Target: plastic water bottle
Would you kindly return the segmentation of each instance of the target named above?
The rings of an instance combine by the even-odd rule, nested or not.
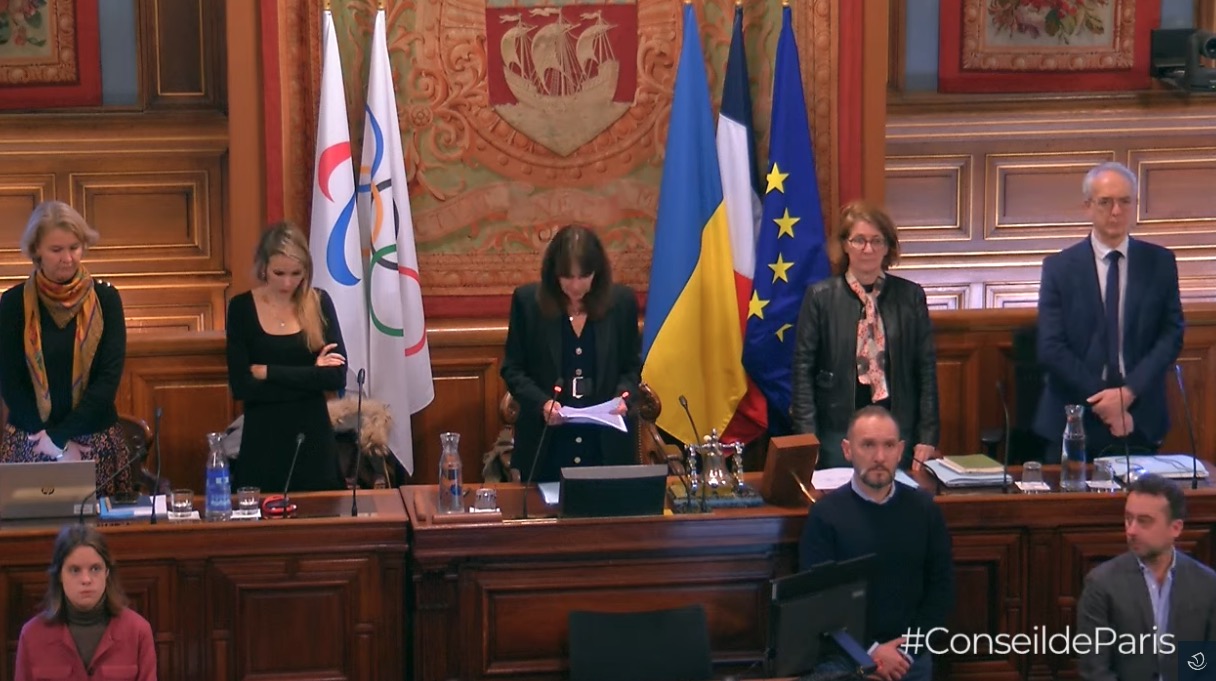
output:
[[[205,518],[209,521],[219,521],[230,520],[232,513],[232,508],[228,461],[224,454],[220,443],[224,433],[209,433],[208,437],[210,448],[210,452],[208,456],[205,475]]]
[[[1061,456],[1061,491],[1086,491],[1086,465],[1087,461],[1086,446],[1086,437],[1083,424],[1084,405],[1065,405],[1066,424],[1063,436]]]
[[[445,432],[440,434],[441,442],[441,454],[439,462],[438,499],[438,513],[459,513],[465,511],[463,500],[462,477],[462,464],[458,449],[460,437],[459,433]]]

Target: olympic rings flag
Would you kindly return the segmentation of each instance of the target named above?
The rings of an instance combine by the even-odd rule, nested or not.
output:
[[[435,396],[426,332],[413,227],[392,74],[387,45],[384,9],[379,9],[372,38],[362,158],[358,188],[361,231],[370,237],[371,256],[367,272],[368,308],[370,314],[368,383],[370,396],[387,404],[393,415],[393,426],[388,442],[407,472],[414,472],[410,416],[427,406]]]
[[[347,355],[347,389],[357,391],[356,378],[360,369],[368,369],[367,313],[363,286],[364,270],[359,225],[356,216],[356,187],[342,70],[332,15],[327,9],[323,16],[322,68],[310,232],[310,251],[314,266],[312,285],[329,293],[336,309]]]

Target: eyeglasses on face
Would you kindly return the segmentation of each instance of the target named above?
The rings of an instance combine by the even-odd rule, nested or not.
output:
[[[887,241],[884,237],[880,236],[869,239],[859,236],[855,236],[848,239],[847,243],[855,249],[862,252],[868,244],[875,251],[881,250],[887,247]]]
[[[1135,203],[1135,199],[1129,196],[1121,197],[1103,197],[1096,199],[1090,199],[1090,203],[1098,207],[1103,210],[1109,211],[1117,204],[1121,209],[1126,209]]]

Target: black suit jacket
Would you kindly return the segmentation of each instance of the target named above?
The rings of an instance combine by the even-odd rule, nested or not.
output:
[[[1146,581],[1134,554],[1127,552],[1093,569],[1088,575],[1077,607],[1078,632],[1089,634],[1092,642],[1100,626],[1129,638],[1151,633],[1155,621]],[[1211,568],[1178,551],[1176,555],[1176,567],[1170,595],[1168,632],[1175,647],[1181,641],[1216,641],[1216,575]],[[1145,639],[1148,646],[1144,651],[1137,646],[1134,654],[1121,654],[1117,645],[1078,655],[1078,670],[1081,678],[1087,681],[1149,680],[1158,672],[1165,681],[1178,679],[1177,651],[1160,657],[1152,654],[1151,639]],[[1108,631],[1102,635],[1109,642],[1113,635]],[[1167,653],[1163,644],[1160,652]]]
[[[1086,404],[1087,398],[1105,388],[1102,375],[1106,360],[1105,319],[1093,248],[1089,238],[1044,260],[1038,308],[1038,359],[1045,372],[1045,383],[1035,420],[1035,432],[1055,443],[1061,438],[1065,423],[1064,404]],[[1126,298],[1123,317],[1123,356],[1127,385],[1137,397],[1129,407],[1137,433],[1150,443],[1160,443],[1169,429],[1164,377],[1182,348],[1184,326],[1175,256],[1166,248],[1132,238],[1128,247]]]
[[[561,378],[562,347],[561,338],[563,320],[561,316],[547,317],[542,314],[538,299],[539,284],[533,283],[516,288],[512,298],[509,326],[501,375],[521,408],[515,427],[515,448],[511,462],[526,482],[530,474],[543,426],[542,407],[553,395],[553,387]],[[633,291],[624,285],[613,285],[610,303],[604,318],[594,321],[596,367],[589,397],[590,403],[597,404],[626,392],[637,395],[641,367],[637,300]],[[634,419],[626,419],[630,426],[629,434],[605,427],[600,437],[604,464],[635,464]]]

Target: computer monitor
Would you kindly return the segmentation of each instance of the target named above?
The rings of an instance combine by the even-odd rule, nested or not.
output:
[[[863,675],[872,673],[877,666],[866,651],[866,588],[873,564],[873,555],[868,555],[850,560],[813,566],[810,570],[773,581],[770,609],[769,645],[770,665],[769,675],[775,677],[796,676],[812,672],[818,664],[831,655],[836,655],[855,664],[857,673]]]
[[[575,467],[561,468],[560,495],[562,517],[599,517],[661,515],[664,509],[666,494],[667,466],[660,464],[650,465],[630,465]]]
[[[96,487],[96,461],[0,463],[0,519],[4,520],[77,517],[80,513],[80,506]],[[95,514],[95,506],[91,504],[84,509],[84,514]]]

